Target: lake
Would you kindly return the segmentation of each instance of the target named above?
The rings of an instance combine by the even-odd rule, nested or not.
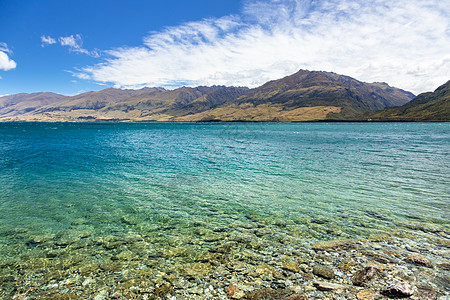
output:
[[[0,270],[1,297],[7,299],[15,295],[43,296],[76,294],[80,299],[104,295],[132,298],[141,293],[158,298],[167,295],[187,297],[216,298],[231,296],[224,290],[232,281],[225,272],[233,273],[227,263],[242,264],[235,271],[243,280],[248,276],[270,286],[274,280],[255,270],[264,263],[287,272],[280,255],[291,257],[312,256],[317,242],[337,240],[356,241],[356,245],[375,242],[380,248],[396,247],[420,253],[440,264],[448,263],[450,234],[450,123],[0,123]],[[283,279],[302,286],[305,282],[288,273]],[[431,285],[443,296],[444,290],[438,282]],[[188,291],[199,286],[203,289],[196,294]],[[224,271],[216,280],[211,274]],[[177,282],[182,279],[186,284],[177,287]],[[188,278],[197,278],[199,282],[190,282]],[[398,259],[409,253],[399,252]]]

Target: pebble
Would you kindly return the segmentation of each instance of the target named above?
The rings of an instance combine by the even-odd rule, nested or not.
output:
[[[364,289],[366,290],[359,291],[357,294],[357,299],[360,300],[370,300],[379,299],[381,295],[372,289]]]
[[[362,286],[367,282],[371,280],[376,274],[377,270],[374,267],[370,266],[368,267],[366,267],[359,271],[355,273],[355,274],[352,279],[353,284],[357,286]]]
[[[108,292],[106,290],[102,290],[101,292],[94,297],[94,300],[103,300],[107,299],[108,296]]]
[[[321,281],[316,281],[312,284],[319,290],[324,291],[343,290],[346,288],[344,285],[332,283]]]
[[[293,261],[283,262],[282,267],[283,269],[288,270],[292,272],[296,273],[300,272],[300,267],[298,263],[299,262]]]
[[[313,268],[313,274],[321,277],[327,279],[333,279],[335,276],[335,274],[333,270],[328,267],[320,265],[315,265]]]
[[[382,293],[386,296],[389,297],[393,298],[400,297],[409,297],[413,295],[416,289],[406,282],[398,282],[400,283],[392,284],[384,289]]]
[[[406,257],[407,261],[420,265],[422,265],[428,267],[432,267],[432,265],[430,261],[424,256],[420,254],[416,253],[408,256]]]

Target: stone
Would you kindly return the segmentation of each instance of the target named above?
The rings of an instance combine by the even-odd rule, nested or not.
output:
[[[121,271],[123,266],[121,262],[111,261],[107,261],[103,263],[100,266],[101,269],[108,272],[117,272]]]
[[[195,286],[191,288],[187,291],[191,294],[194,294],[199,295],[203,294],[204,290],[202,287],[198,286]]]
[[[296,273],[300,272],[300,268],[299,265],[297,261],[289,261],[287,262],[283,262],[282,267],[282,269],[288,270],[292,272]]]
[[[208,263],[200,263],[196,262],[198,263],[192,263],[185,268],[184,271],[186,275],[196,277],[201,277],[206,276],[212,272],[212,265]]]
[[[247,293],[246,295],[246,299],[255,300],[277,299],[287,299],[292,293],[292,291],[286,289],[282,289],[262,288],[264,289],[260,289]],[[293,299],[288,299],[291,300]]]
[[[282,299],[283,300],[307,300],[307,297],[303,294],[296,294],[292,295],[286,298]]]
[[[60,286],[57,284],[50,284],[46,286],[44,286],[40,289],[45,290],[56,289]]]
[[[91,284],[95,282],[94,281],[92,277],[88,277],[83,281],[82,285],[83,287],[87,287]]]
[[[208,250],[211,252],[215,253],[215,252],[224,254],[225,253],[230,253],[237,245],[237,243],[235,242],[227,242],[227,243],[220,245],[215,248]]]
[[[237,287],[235,285],[231,285],[227,287],[226,292],[230,298],[231,297],[232,297],[236,291],[237,289]]]
[[[103,300],[107,299],[108,296],[108,292],[106,290],[102,290],[101,292],[94,297],[94,300]]]
[[[85,276],[90,274],[98,270],[99,266],[98,264],[86,264],[79,268],[78,270],[80,274]]]
[[[257,266],[255,271],[257,275],[268,275],[273,273],[275,268],[267,264],[262,264]]]
[[[362,269],[355,273],[355,274],[352,279],[353,284],[357,286],[362,286],[369,281],[377,274],[377,270],[374,267],[370,266]]]
[[[166,295],[172,290],[172,286],[170,284],[166,283],[167,284],[163,284],[160,286],[155,288],[154,295],[157,297],[163,298]]]
[[[312,284],[319,290],[324,291],[328,291],[343,290],[346,288],[345,286],[340,284],[330,283],[322,281],[316,281]]]
[[[445,270],[450,271],[450,263],[443,263],[436,265],[441,269]]]
[[[53,294],[47,297],[43,297],[42,299],[45,300],[78,300],[78,296],[76,294],[72,293],[66,293],[62,294]],[[42,298],[40,296],[39,298],[40,300]]]
[[[400,283],[392,284],[383,290],[382,293],[384,295],[391,298],[404,298],[409,297],[413,295],[416,289],[409,284],[405,282],[398,282]]]
[[[115,291],[111,296],[110,294],[110,298],[113,299],[118,299],[122,298],[123,294],[118,291]]]
[[[316,244],[312,246],[312,249],[317,250],[335,251],[340,250],[349,250],[357,248],[356,242],[355,241],[347,240],[340,240],[336,241],[329,241],[316,243]]]
[[[381,295],[372,289],[364,289],[366,290],[359,291],[357,294],[357,299],[360,300],[370,300],[379,299]]]
[[[231,298],[234,299],[241,299],[245,296],[245,292],[241,290],[237,289],[234,294]]]
[[[315,265],[313,268],[313,274],[321,277],[327,279],[333,279],[335,276],[335,274],[333,270],[325,266],[319,265]]]
[[[346,259],[344,260],[337,265],[338,269],[344,272],[350,272],[353,268],[354,267],[358,265],[359,264],[355,261],[348,259]]]
[[[437,299],[437,293],[435,289],[433,287],[429,286],[417,286],[417,291],[414,295],[417,299],[426,300],[433,300]]]
[[[432,265],[430,261],[424,256],[420,254],[416,253],[408,256],[407,256],[406,260],[413,263],[424,266],[428,267],[432,267]]]
[[[128,261],[133,260],[138,258],[138,257],[135,253],[131,252],[133,251],[125,250],[116,255],[115,258],[117,258],[118,261]]]

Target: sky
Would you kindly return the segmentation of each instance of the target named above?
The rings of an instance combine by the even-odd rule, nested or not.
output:
[[[434,0],[240,0],[167,0],[163,1],[149,0],[120,1],[116,0],[0,0],[0,95],[39,92],[52,92],[69,95],[112,87],[134,89],[159,86],[171,89],[182,86],[217,85],[256,87],[270,80],[281,78],[301,69],[327,71],[347,75],[366,82],[384,82],[417,94],[435,89],[450,79],[450,1]]]

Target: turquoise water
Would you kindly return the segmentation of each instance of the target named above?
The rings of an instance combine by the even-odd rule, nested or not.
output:
[[[209,249],[243,234],[238,228],[253,228],[267,231],[257,235],[257,241],[295,245],[335,239],[358,239],[381,233],[406,233],[412,228],[423,228],[422,232],[449,231],[450,143],[450,123],[310,123],[288,124],[221,123],[176,124],[170,123],[124,124],[8,123],[0,125],[0,260],[11,272],[18,264],[42,257],[51,259],[49,268],[58,269],[54,256],[48,255],[49,250],[59,251],[55,258],[69,258],[77,252],[85,263],[102,262],[118,254],[117,246],[103,247],[107,239],[139,237],[141,253],[147,253],[147,265],[154,259],[191,261]]]

